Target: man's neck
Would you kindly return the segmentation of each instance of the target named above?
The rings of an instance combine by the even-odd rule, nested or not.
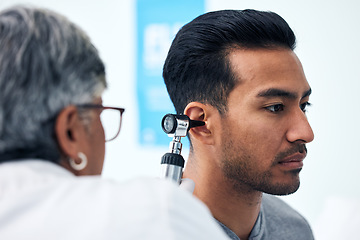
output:
[[[261,192],[251,191],[246,187],[237,185],[235,190],[234,185],[220,173],[219,169],[211,169],[196,165],[194,165],[199,163],[190,158],[189,159],[184,174],[184,178],[189,178],[195,181],[195,186],[194,195],[206,204],[215,218],[231,230],[241,239],[248,239],[249,236],[254,226],[260,211],[262,194]]]

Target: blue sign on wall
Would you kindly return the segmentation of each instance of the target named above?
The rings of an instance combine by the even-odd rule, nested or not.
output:
[[[167,53],[172,41],[180,27],[204,12],[204,0],[183,0],[179,1],[167,0],[137,0],[137,96],[139,111],[139,135],[139,140],[141,145],[168,145],[171,139],[161,130],[161,121],[164,115],[168,113],[176,113],[167,93],[165,85],[162,76],[162,69]]]

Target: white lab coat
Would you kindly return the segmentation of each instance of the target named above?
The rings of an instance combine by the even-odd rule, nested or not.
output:
[[[180,189],[174,184],[165,180],[149,179],[140,179],[123,183],[105,180],[95,176],[77,177],[65,169],[55,164],[40,160],[27,160],[0,164],[0,240],[32,239],[36,240],[75,239],[124,239],[128,240],[135,239],[171,240],[176,239],[186,240],[197,239],[228,239],[211,216],[209,210],[198,200],[189,193]]]

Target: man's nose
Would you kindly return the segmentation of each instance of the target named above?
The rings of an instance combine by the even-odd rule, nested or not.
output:
[[[314,134],[312,129],[304,112],[300,109],[296,111],[290,119],[289,123],[289,127],[287,133],[287,139],[289,142],[293,142],[300,141],[307,143],[311,142],[314,138]]]

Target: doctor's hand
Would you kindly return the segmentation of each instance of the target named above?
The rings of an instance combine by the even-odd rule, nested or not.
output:
[[[180,188],[184,189],[192,194],[194,190],[195,186],[195,182],[191,179],[187,178],[182,178],[180,184]]]

